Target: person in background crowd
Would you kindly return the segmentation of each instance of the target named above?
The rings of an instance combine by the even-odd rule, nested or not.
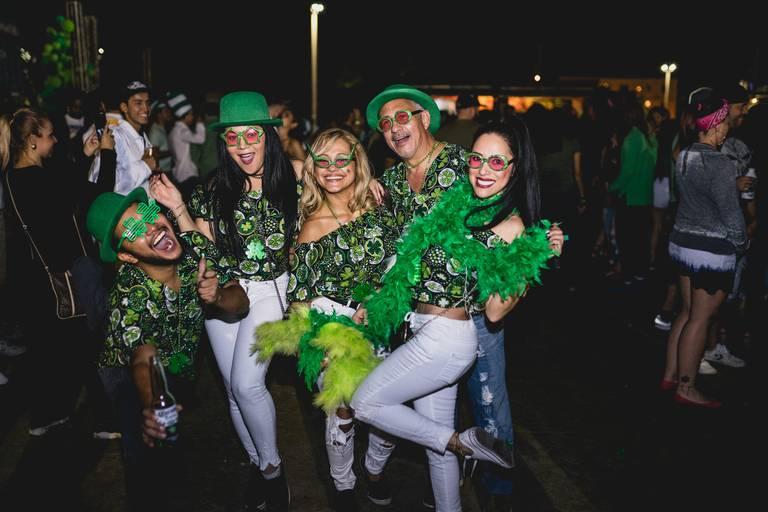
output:
[[[471,146],[475,133],[481,125],[476,120],[478,115],[480,104],[475,94],[460,94],[455,102],[457,116],[454,121],[440,128],[435,136],[439,140],[443,140],[467,148]]]
[[[163,100],[154,100],[151,106],[151,122],[148,134],[149,139],[153,147],[153,156],[157,159],[159,169],[165,172],[170,172],[173,167],[173,159],[169,144],[168,135],[168,127],[174,120],[173,113],[169,106]]]
[[[729,158],[718,150],[728,135],[728,102],[710,88],[702,88],[692,92],[690,103],[699,133],[697,142],[681,152],[677,161],[675,180],[679,193],[679,206],[669,244],[670,258],[678,266],[683,304],[682,310],[673,323],[668,339],[666,365],[661,385],[663,390],[675,390],[674,398],[679,404],[716,408],[722,405],[720,401],[704,396],[696,387],[696,379],[710,322],[732,288],[737,256],[747,245],[746,227],[740,205],[736,180],[738,172]]]
[[[206,133],[205,127],[201,120],[196,116],[191,103],[185,95],[180,94],[168,94],[168,105],[173,111],[176,121],[169,135],[169,146],[174,159],[174,164],[172,174],[184,196],[188,198],[192,188],[199,183],[199,171],[191,156],[190,147],[192,143],[200,144],[205,141]]]
[[[150,90],[147,85],[139,81],[130,81],[121,89],[119,108],[124,118],[113,130],[117,160],[116,180],[114,192],[126,194],[138,186],[148,189],[150,175],[157,167],[157,161],[151,152],[152,145],[146,133],[145,129],[149,122],[150,104]],[[92,167],[89,178],[93,182],[98,181],[99,169]]]

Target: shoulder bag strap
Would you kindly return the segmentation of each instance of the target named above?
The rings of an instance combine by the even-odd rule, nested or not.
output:
[[[41,262],[46,272],[49,272],[49,268],[32,237],[19,211],[10,185],[9,174],[8,170],[5,171],[5,182],[14,210],[31,245]],[[83,254],[86,254],[83,242],[77,225],[77,221],[73,213],[73,221],[75,224],[75,228],[82,251],[83,249]]]

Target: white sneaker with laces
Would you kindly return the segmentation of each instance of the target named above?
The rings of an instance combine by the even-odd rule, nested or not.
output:
[[[736,368],[740,368],[745,366],[745,361],[731,354],[728,349],[724,344],[718,343],[714,349],[710,351],[705,351],[704,355],[704,359],[708,361],[717,363]]]
[[[717,369],[711,365],[704,359],[702,359],[699,366],[698,373],[704,375],[714,375],[718,373]]]

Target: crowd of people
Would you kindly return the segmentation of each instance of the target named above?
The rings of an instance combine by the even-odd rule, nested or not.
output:
[[[548,110],[536,103],[524,115],[505,110],[489,120],[474,95],[459,95],[456,119],[448,120],[431,96],[410,86],[395,83],[375,95],[365,107],[353,107],[329,127],[309,134],[287,100],[270,103],[257,91],[235,91],[196,108],[184,93],[157,94],[141,81],[130,81],[110,95],[90,95],[59,120],[25,107],[0,119],[0,148],[8,234],[8,290],[25,290],[6,332],[21,331],[26,345],[0,339],[3,355],[18,356],[28,346],[35,374],[29,434],[40,437],[70,421],[83,384],[103,424],[94,429],[120,438],[131,509],[163,508],[163,489],[149,484],[167,462],[168,453],[154,448],[167,437],[163,422],[153,413],[150,358],[160,359],[182,404],[195,375],[195,358],[202,338],[208,339],[225,387],[233,428],[251,464],[243,505],[249,510],[289,510],[290,482],[280,454],[276,407],[265,381],[273,352],[292,353],[327,414],[325,438],[336,511],[355,510],[354,421],[368,423],[368,447],[361,466],[370,501],[385,506],[393,500],[384,470],[399,438],[425,446],[429,474],[424,503],[439,511],[461,511],[459,459],[479,464],[481,485],[496,510],[509,510],[514,432],[505,376],[504,319],[548,267],[557,267],[560,280],[572,291],[585,284],[580,266],[600,261],[607,277],[629,287],[659,271],[670,286],[655,325],[669,331],[666,367],[660,386],[681,405],[715,408],[722,402],[701,394],[694,383],[711,363],[744,366],[717,336],[735,326],[721,311],[726,303],[742,305],[767,285],[750,285],[744,275],[765,275],[759,256],[754,168],[762,157],[733,135],[746,114],[750,96],[739,86],[696,89],[676,122],[663,107],[645,111],[635,96],[598,91],[585,101],[581,119],[571,107]],[[74,276],[95,289],[85,317],[63,320],[56,317],[46,270],[68,270],[83,254],[102,264],[89,276]],[[309,317],[316,329],[293,347],[274,350],[258,334],[265,328],[286,329],[283,346]],[[474,426],[459,432],[456,426],[458,382],[466,374]],[[30,232],[48,263],[30,257],[26,242]],[[360,357],[353,362],[337,355],[353,348]],[[61,338],[88,340],[78,345],[58,343]]]

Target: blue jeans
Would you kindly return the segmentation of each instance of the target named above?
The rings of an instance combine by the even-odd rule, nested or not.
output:
[[[511,444],[514,440],[512,417],[506,384],[505,367],[504,334],[503,325],[491,326],[483,313],[472,315],[478,338],[478,356],[475,364],[471,370],[467,382],[474,420],[476,424],[494,436]],[[483,469],[480,481],[490,494],[499,495],[508,495],[512,493],[511,471],[491,464],[482,464]]]

